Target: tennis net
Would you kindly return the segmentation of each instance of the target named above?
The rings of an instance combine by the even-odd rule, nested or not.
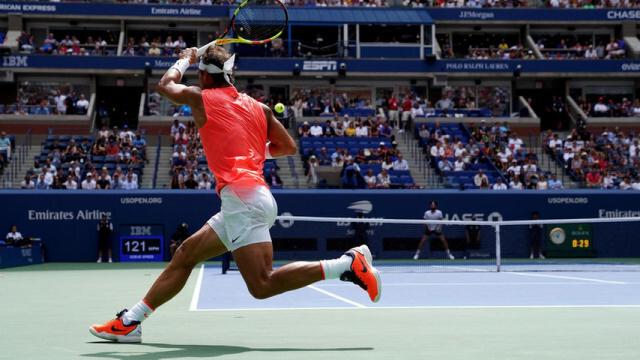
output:
[[[386,272],[494,272],[499,271],[564,272],[640,271],[640,245],[635,234],[640,234],[640,218],[613,218],[494,221],[481,221],[390,219],[368,218],[363,214],[356,217],[322,217],[280,216],[272,231],[275,257],[276,261],[307,260],[337,256],[350,248],[365,242],[370,248],[375,258],[374,262]],[[416,253],[422,239],[425,239],[421,251]]]

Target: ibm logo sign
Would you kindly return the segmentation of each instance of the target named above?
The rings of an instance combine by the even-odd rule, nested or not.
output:
[[[337,69],[337,62],[335,61],[304,61],[302,70],[307,71],[336,71]]]
[[[130,229],[130,235],[133,236],[137,236],[152,235],[151,228],[151,226],[131,226]]]
[[[2,61],[3,67],[28,67],[28,57],[26,56],[5,56]]]

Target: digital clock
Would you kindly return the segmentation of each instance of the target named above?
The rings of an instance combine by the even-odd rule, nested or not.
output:
[[[591,244],[591,241],[588,239],[573,239],[572,242],[572,248],[590,248]]]
[[[590,224],[564,224],[562,225],[548,225],[545,227],[547,236],[546,251],[547,256],[554,257],[591,257],[595,256],[595,252],[593,242],[592,230]]]

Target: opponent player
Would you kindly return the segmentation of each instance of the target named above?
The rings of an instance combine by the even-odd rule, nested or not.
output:
[[[176,104],[188,104],[192,109],[210,169],[216,176],[217,184],[216,189],[221,199],[221,210],[178,248],[172,260],[141,301],[128,310],[124,309],[111,321],[90,327],[90,332],[100,338],[122,342],[141,342],[141,322],[160,306],[172,298],[182,289],[195,265],[230,250],[249,291],[256,299],[263,299],[325,279],[337,278],[357,284],[366,291],[373,302],[378,302],[381,292],[381,283],[378,271],[372,265],[371,253],[366,245],[353,248],[337,259],[314,262],[296,262],[272,270],[273,251],[269,230],[276,218],[277,205],[265,183],[262,171],[265,158],[295,155],[297,148],[294,141],[274,116],[270,108],[241,93],[232,85],[234,58],[222,47],[212,45],[199,60],[199,75],[200,87],[181,85],[180,81],[187,68],[198,61],[195,48],[186,49],[181,53],[180,58],[165,74],[158,85],[158,91]]]
[[[449,259],[454,260],[455,258],[451,253],[449,249],[448,243],[442,231],[442,224],[430,224],[425,227],[425,231],[423,235],[413,258],[415,260],[419,260],[420,254],[425,242],[434,234],[441,242],[444,248]],[[436,201],[431,201],[430,205],[430,209],[424,213],[424,220],[442,220],[444,217],[441,210],[437,209],[438,205]]]

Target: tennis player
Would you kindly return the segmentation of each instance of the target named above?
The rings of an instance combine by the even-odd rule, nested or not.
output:
[[[414,255],[413,259],[418,261],[420,254],[425,242],[430,239],[431,236],[436,236],[440,241],[449,259],[454,260],[455,258],[451,253],[446,239],[442,230],[442,224],[429,224],[425,226],[425,231],[420,241],[417,249]],[[437,208],[438,205],[436,201],[431,201],[430,205],[430,209],[424,213],[424,220],[443,220],[444,218],[442,211]]]
[[[100,338],[121,342],[141,342],[141,323],[159,307],[180,292],[196,264],[229,251],[233,252],[235,261],[251,295],[258,299],[263,299],[308,285],[321,280],[338,278],[355,283],[365,290],[372,301],[377,303],[381,294],[381,282],[378,271],[373,267],[370,250],[364,245],[351,249],[338,259],[309,262],[295,262],[273,270],[272,265],[273,250],[269,230],[276,220],[277,204],[265,183],[262,171],[265,159],[296,154],[296,144],[269,108],[245,94],[239,93],[233,85],[234,58],[221,46],[211,46],[198,61],[195,48],[186,49],[180,54],[180,58],[165,74],[158,84],[158,91],[174,103],[189,105],[192,109],[210,169],[216,176],[216,189],[221,199],[221,210],[179,247],[171,261],[141,301],[128,310],[124,308],[115,318],[102,325],[92,325],[89,332]],[[200,87],[181,85],[180,81],[188,67],[198,62]]]

